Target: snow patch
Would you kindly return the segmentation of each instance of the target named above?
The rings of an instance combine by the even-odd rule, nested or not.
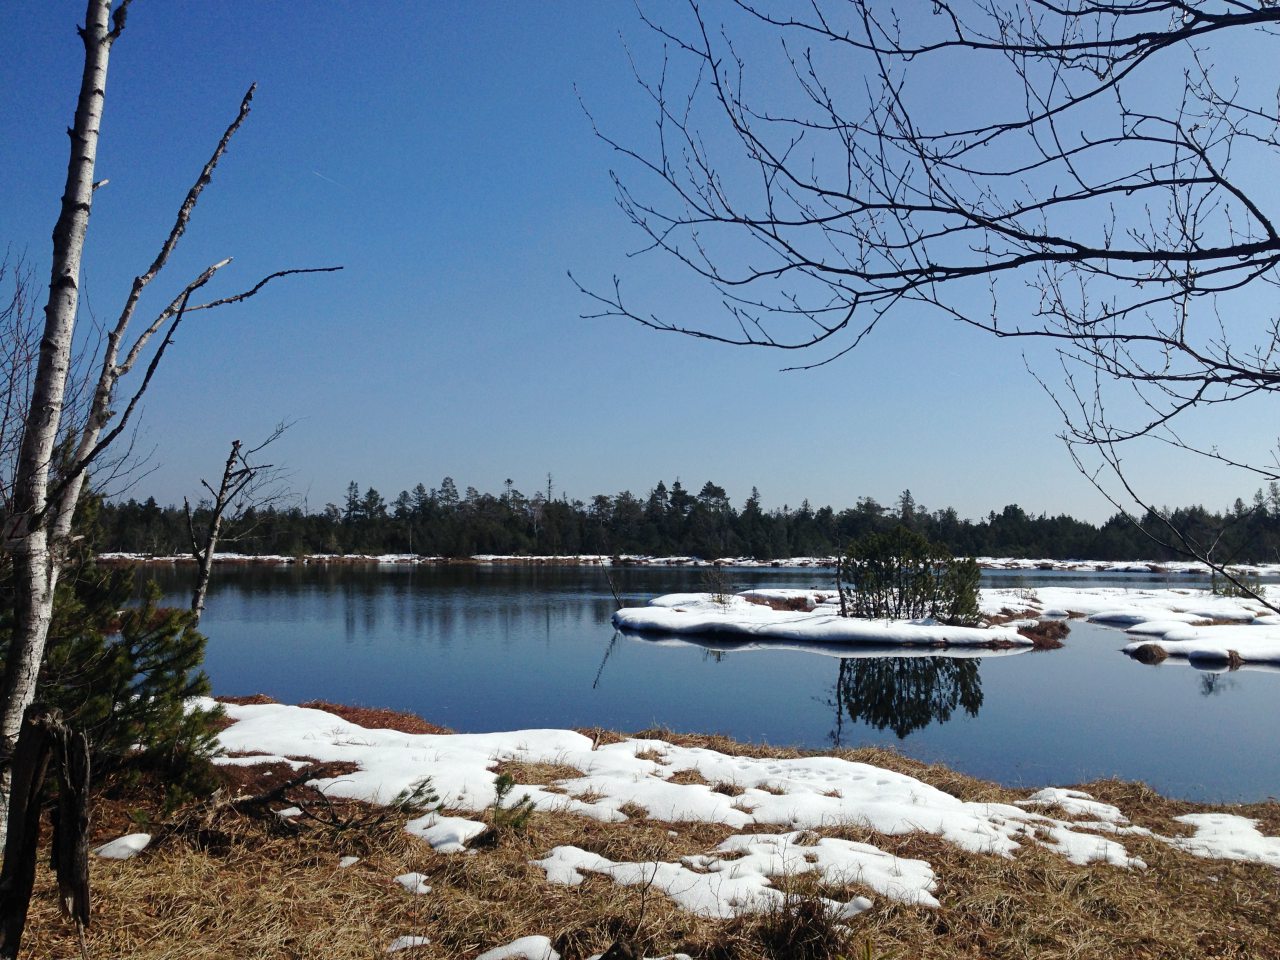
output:
[[[428,893],[432,890],[431,886],[425,883],[426,875],[415,872],[409,872],[395,877],[395,881],[403,887],[408,892],[415,895],[424,895]]]
[[[422,936],[400,936],[395,939],[385,948],[385,952],[392,953],[424,946],[428,945],[430,942],[429,938]]]
[[[124,860],[132,858],[141,852],[150,844],[152,837],[149,833],[133,833],[119,838],[97,848],[93,851],[96,856],[106,859]]]
[[[456,853],[466,851],[466,843],[485,831],[488,827],[485,823],[458,817],[446,817],[433,812],[423,817],[410,821],[405,827],[406,831],[425,840],[439,853]]]
[[[1193,826],[1197,832],[1190,838],[1166,838],[1171,845],[1197,856],[1255,862],[1280,869],[1280,837],[1265,836],[1257,828],[1257,820],[1226,813],[1207,813],[1179,816],[1175,820]]]
[[[549,938],[539,935],[521,937],[508,944],[489,950],[478,956],[475,960],[560,960],[560,954],[553,949]]]

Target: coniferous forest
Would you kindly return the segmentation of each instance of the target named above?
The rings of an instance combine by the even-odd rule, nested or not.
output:
[[[1166,526],[1153,516],[1143,521],[1143,529],[1120,514],[1097,526],[1065,515],[1030,515],[1014,503],[977,520],[963,519],[950,507],[931,509],[915,501],[908,489],[887,506],[865,495],[843,510],[808,503],[766,510],[756,489],[739,508],[731,503],[723,487],[707,481],[695,494],[678,480],[658,483],[643,498],[627,491],[583,501],[541,492],[526,497],[508,481],[501,493],[482,493],[470,486],[461,492],[449,476],[436,487],[416,486],[388,502],[377,490],[350,483],[343,504],[327,504],[321,511],[277,504],[248,511],[227,529],[220,550],[261,555],[413,553],[421,556],[627,554],[768,560],[804,556],[828,556],[867,532],[903,524],[959,555],[1095,560],[1174,559],[1178,554],[1161,544]],[[1224,563],[1280,561],[1280,490],[1275,485],[1218,512],[1197,506],[1168,510],[1171,521],[1203,544],[1219,540],[1214,555]],[[186,553],[190,542],[183,508],[132,499],[102,505],[98,540],[103,550],[164,555]],[[207,504],[194,507],[197,522]]]

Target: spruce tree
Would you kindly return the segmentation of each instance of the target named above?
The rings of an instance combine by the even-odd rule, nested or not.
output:
[[[76,522],[81,533],[74,565],[68,566],[57,588],[46,653],[37,688],[37,700],[59,709],[72,729],[83,731],[89,742],[95,781],[130,777],[145,769],[159,771],[169,802],[177,802],[212,784],[210,759],[215,751],[217,710],[191,709],[189,699],[210,693],[209,681],[201,669],[206,640],[195,628],[190,610],[161,607],[158,587],[149,582],[138,598],[132,568],[97,566],[93,553],[98,503],[92,496],[84,498]],[[7,656],[13,625],[9,596],[0,605],[0,660]],[[14,590],[11,576],[2,577],[4,593]]]

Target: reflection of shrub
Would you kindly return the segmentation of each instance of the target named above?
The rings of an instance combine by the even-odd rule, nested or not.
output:
[[[918,533],[900,526],[886,533],[871,533],[854,542],[839,563],[838,576],[844,615],[872,619],[908,619],[932,617],[947,624],[970,625],[979,621],[978,592],[980,571],[974,559],[954,559],[944,547],[931,543]]]
[[[836,729],[832,735],[840,746],[841,728],[846,717],[851,723],[864,723],[877,730],[890,729],[901,739],[932,724],[946,723],[958,708],[976,718],[984,700],[980,674],[981,658],[907,657],[846,658],[840,661],[835,693]]]

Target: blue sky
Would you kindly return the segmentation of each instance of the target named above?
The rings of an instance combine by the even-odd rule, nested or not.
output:
[[[738,504],[758,485],[767,506],[851,503],[864,494],[889,502],[905,487],[930,509],[950,504],[971,517],[1016,501],[1026,509],[1101,518],[1111,509],[1069,464],[1052,404],[1023,368],[1022,348],[926,318],[900,317],[856,353],[816,372],[780,373],[785,357],[660,335],[620,321],[580,319],[591,308],[566,275],[605,287],[615,273],[680,319],[708,307],[708,298],[665,261],[628,257],[643,243],[616,207],[609,171],[618,161],[594,135],[577,99],[622,138],[646,138],[653,122],[630,75],[625,43],[643,65],[656,65],[657,49],[629,3],[159,3],[139,0],[113,53],[97,176],[111,178],[92,211],[84,281],[90,308],[103,321],[117,313],[131,277],[149,263],[187,188],[251,81],[260,84],[254,110],[206,194],[161,290],[171,292],[209,263],[233,255],[221,293],[281,268],[342,264],[341,274],[283,281],[244,306],[188,320],[148,396],[138,444],[152,459],[131,493],[176,502],[219,469],[230,439],[261,437],[279,420],[298,421],[273,451],[313,510],[340,498],[349,479],[387,495],[444,477],[497,493],[507,477],[529,495],[554,474],[556,489],[576,498],[628,489],[642,496],[658,479],[720,483]],[[46,273],[80,68],[79,3],[51,0],[7,8],[0,38],[0,239]],[[1222,505],[1251,492],[1250,483],[1154,456],[1134,465],[1156,502]]]

